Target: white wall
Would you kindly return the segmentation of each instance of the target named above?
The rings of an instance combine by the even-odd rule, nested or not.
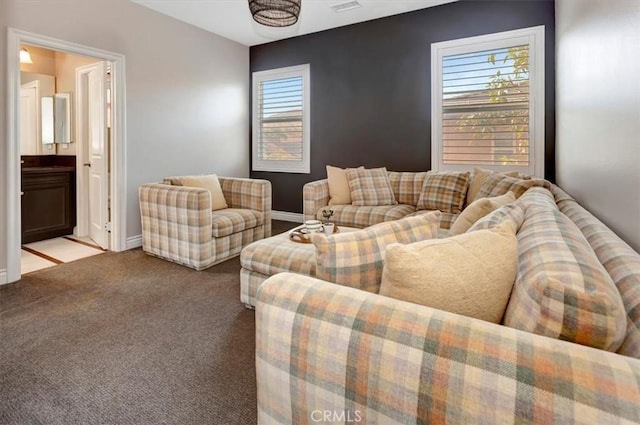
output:
[[[605,223],[636,250],[640,253],[640,3],[636,0],[556,0],[556,100],[556,146],[557,182],[582,205]]]
[[[0,119],[0,131],[3,137],[0,149],[3,183],[5,178],[6,90],[6,35],[8,26],[43,35],[115,52],[126,55],[127,167],[127,237],[141,234],[137,190],[142,183],[160,180],[164,176],[212,171],[224,176],[249,176],[249,48],[125,0],[0,0]],[[5,230],[3,225],[0,229],[0,271],[6,267]],[[3,184],[0,184],[0,224],[4,222],[7,201]]]

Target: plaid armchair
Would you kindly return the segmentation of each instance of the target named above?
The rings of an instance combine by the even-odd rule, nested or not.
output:
[[[220,210],[212,211],[210,195],[207,189],[182,186],[177,177],[166,178],[162,183],[153,183],[142,185],[139,189],[139,194],[142,228],[143,250],[147,253],[197,270],[201,270],[239,255],[243,247],[254,241],[271,236],[271,183],[266,180],[240,178],[218,177],[228,208]]]

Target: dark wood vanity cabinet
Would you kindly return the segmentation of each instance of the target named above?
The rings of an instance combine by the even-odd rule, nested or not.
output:
[[[21,216],[22,220],[22,244],[72,234],[76,221],[76,181],[75,166],[57,166],[46,166],[22,167],[22,176]]]

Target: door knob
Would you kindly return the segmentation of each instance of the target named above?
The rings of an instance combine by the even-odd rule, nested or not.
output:
[[[91,167],[91,164],[89,163],[84,163],[83,165],[87,167]]]

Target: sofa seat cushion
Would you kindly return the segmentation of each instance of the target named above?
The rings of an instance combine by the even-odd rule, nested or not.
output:
[[[528,192],[519,199],[525,207],[524,220],[517,235],[519,248],[518,274],[505,315],[504,325],[538,334],[610,351],[616,351],[621,344],[626,333],[626,312],[620,294],[611,278],[578,227],[554,205],[548,205],[548,191],[539,189]]]
[[[457,218],[461,214],[457,213],[445,212],[441,212],[440,225],[440,229],[449,230],[452,224]],[[426,214],[437,210],[418,210],[407,215],[407,217],[411,217]]]
[[[263,213],[259,211],[247,209],[226,208],[228,209],[217,210],[212,213],[212,236],[216,238],[226,236],[249,229],[256,227],[263,222]]]
[[[329,208],[334,211],[331,221],[343,226],[362,228],[383,222],[395,220],[402,218],[414,212],[416,208],[411,205],[399,204],[397,205],[369,206],[341,205],[334,205]],[[318,210],[316,215],[319,220],[324,220],[322,211],[325,207]]]

